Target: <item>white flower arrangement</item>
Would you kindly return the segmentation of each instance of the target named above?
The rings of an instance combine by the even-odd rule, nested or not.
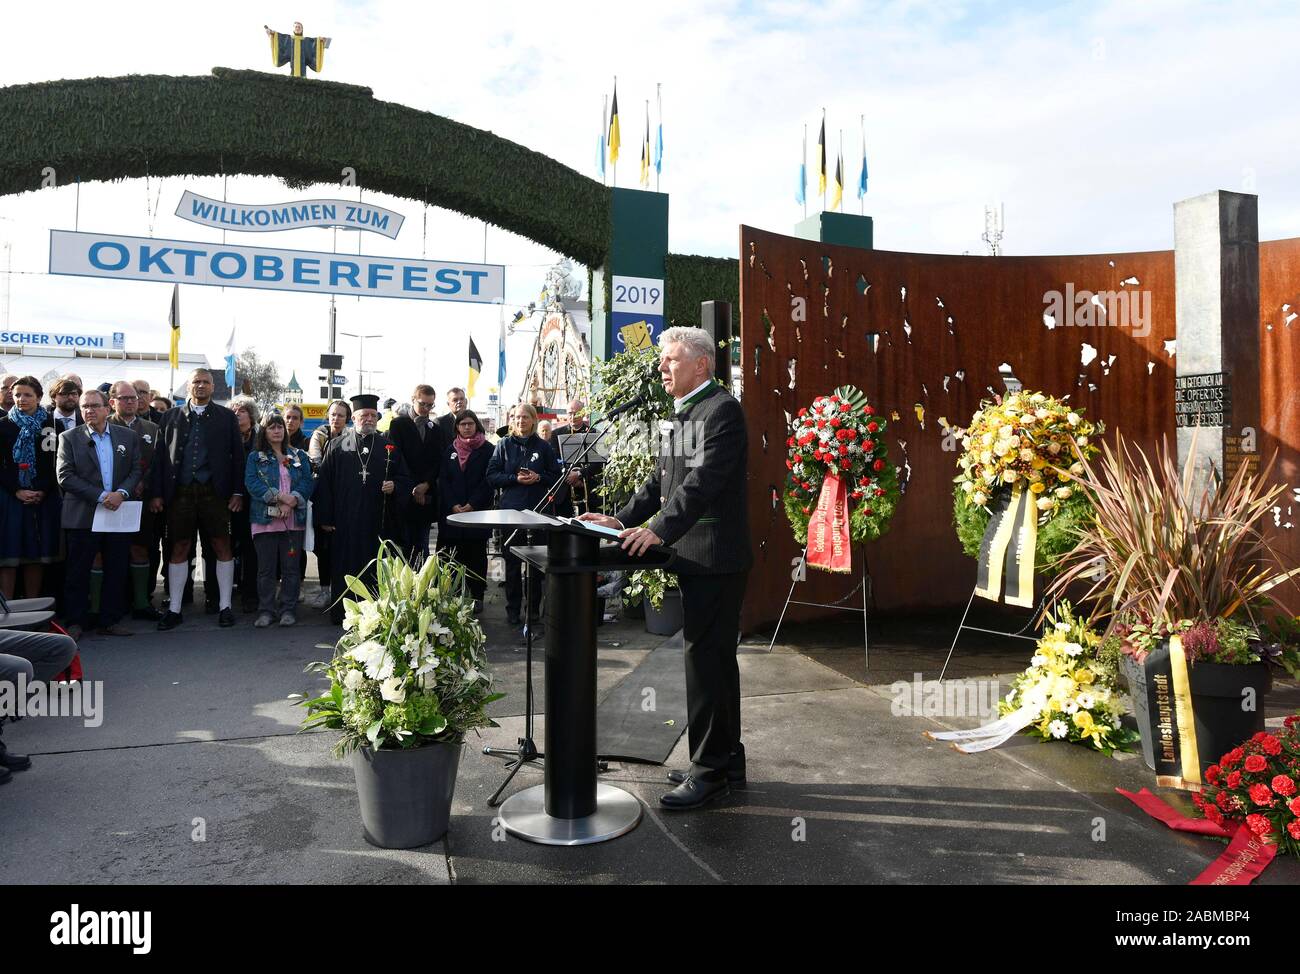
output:
[[[1037,716],[1025,731],[1046,741],[1066,740],[1087,745],[1108,754],[1115,750],[1126,750],[1137,736],[1121,726],[1122,704],[1116,685],[1117,677],[1114,667],[1097,656],[1102,639],[1082,621],[1075,618],[1068,603],[1061,603],[1055,615],[1050,615],[1029,666],[1013,683],[1011,691],[998,706],[1003,716],[1024,707],[1032,708]]]
[[[432,554],[417,571],[407,564],[390,542],[385,542],[374,562],[378,589],[372,593],[358,577],[346,576],[351,597],[344,601],[344,632],[329,663],[313,663],[307,670],[327,674],[331,684],[327,693],[302,702],[309,709],[304,727],[329,727],[344,732],[334,751],[340,755],[356,747],[407,748],[434,742],[459,742],[468,731],[496,725],[486,714],[486,706],[503,695],[492,693],[492,680],[486,671],[485,636],[474,615],[473,601],[465,591],[463,566]]]

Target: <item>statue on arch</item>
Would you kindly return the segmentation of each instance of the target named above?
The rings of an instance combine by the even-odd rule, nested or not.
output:
[[[325,49],[329,47],[331,39],[327,37],[304,37],[302,22],[294,22],[292,34],[279,33],[264,25],[267,34],[270,39],[273,63],[277,68],[287,63],[291,64],[293,77],[303,77],[305,67],[317,73],[322,72]]]

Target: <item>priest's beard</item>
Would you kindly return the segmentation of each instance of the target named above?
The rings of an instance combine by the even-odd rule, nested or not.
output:
[[[363,436],[369,436],[375,434],[377,427],[377,423],[359,423],[357,426],[358,433]]]

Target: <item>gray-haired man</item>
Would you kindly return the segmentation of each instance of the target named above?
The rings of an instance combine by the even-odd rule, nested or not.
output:
[[[714,378],[716,348],[704,329],[673,327],[660,336],[660,373],[665,391],[675,399],[672,430],[661,444],[656,471],[615,517],[588,513],[583,519],[622,529],[623,548],[638,556],[655,544],[668,544],[678,553],[674,566],[682,592],[691,769],[669,772],[669,780],[679,786],[660,798],[668,809],[695,808],[745,782],[745,756],[741,738],[739,675],[736,656],[740,614],[748,573],[752,564],[746,499],[747,431],[741,404]]]

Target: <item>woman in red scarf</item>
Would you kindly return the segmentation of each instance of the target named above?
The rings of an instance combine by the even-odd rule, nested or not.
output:
[[[487,575],[487,544],[491,529],[474,529],[448,523],[446,519],[450,514],[493,509],[494,492],[486,478],[486,469],[494,451],[494,446],[486,441],[484,428],[474,412],[465,409],[456,415],[457,436],[444,452],[439,473],[439,521],[438,544],[467,569],[467,583],[478,613],[482,611]]]

